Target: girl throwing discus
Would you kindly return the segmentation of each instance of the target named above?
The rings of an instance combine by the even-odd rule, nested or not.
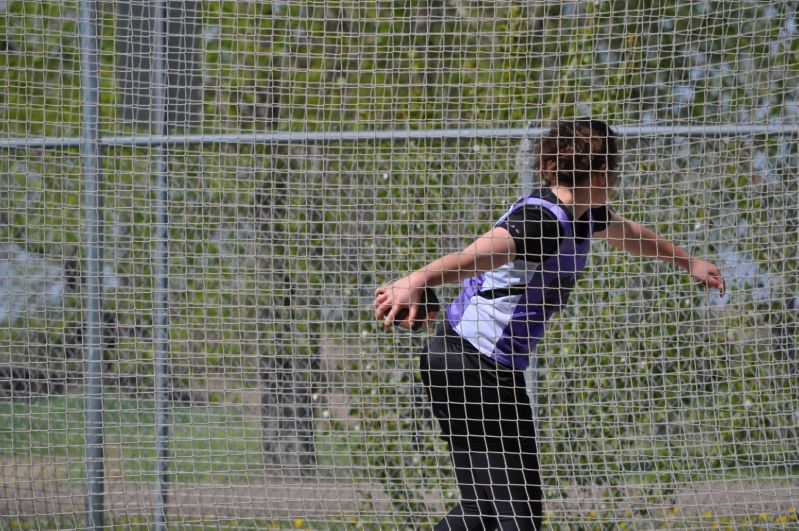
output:
[[[724,291],[724,282],[718,267],[707,261],[690,256],[688,252],[644,227],[617,214],[606,203],[615,184],[618,155],[616,135],[609,126],[599,120],[581,119],[558,122],[539,141],[534,166],[543,184],[541,189],[516,201],[492,228],[463,250],[442,257],[376,291],[375,316],[387,326],[417,327],[432,317],[416,319],[423,293],[429,288],[458,281],[463,287],[458,297],[446,307],[446,317],[420,357],[421,376],[445,440],[449,446],[461,497],[459,504],[440,520],[435,530],[474,530],[478,529],[539,530],[542,520],[542,492],[533,415],[522,376],[550,318],[566,305],[571,290],[585,265],[592,239],[599,238],[628,253],[656,258],[680,267],[705,286]]]

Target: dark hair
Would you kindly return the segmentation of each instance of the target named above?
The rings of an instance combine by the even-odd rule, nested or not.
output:
[[[614,172],[618,164],[618,151],[616,134],[604,121],[580,118],[556,122],[539,140],[536,156],[535,167],[545,185],[557,184],[572,187],[588,179],[593,171],[603,169]]]

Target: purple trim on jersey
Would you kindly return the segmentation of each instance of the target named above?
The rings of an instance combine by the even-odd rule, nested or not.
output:
[[[540,198],[529,196],[519,200],[498,220],[497,225],[501,223],[517,210],[526,205],[536,205],[544,207],[556,216],[564,232],[556,254],[537,264],[537,269],[528,281],[525,292],[517,302],[509,322],[496,344],[491,357],[506,365],[522,370],[529,366],[529,357],[534,351],[544,332],[545,324],[551,316],[565,306],[579,274],[585,267],[590,246],[590,235],[578,243],[573,233],[570,215],[561,206]],[[458,297],[447,309],[447,318],[452,329],[456,329],[473,297],[480,292],[485,281],[485,273],[465,280],[463,289]],[[589,209],[590,229],[593,233],[593,220]]]

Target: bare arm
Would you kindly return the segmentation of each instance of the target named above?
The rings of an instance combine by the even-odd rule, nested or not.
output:
[[[611,211],[608,226],[604,231],[595,233],[596,237],[604,239],[614,247],[636,256],[652,257],[678,266],[686,270],[699,282],[710,288],[719,289],[723,296],[724,290],[724,281],[720,271],[714,264],[698,258],[691,257],[687,251],[668,240],[659,236],[653,231],[637,223],[627,219]]]
[[[409,308],[409,314],[403,325],[413,323],[418,309],[416,305],[424,288],[437,286],[460,281],[486,271],[490,271],[515,259],[515,244],[509,232],[501,227],[495,227],[461,251],[446,255],[413,272],[412,273],[376,290],[375,303],[376,319],[384,319],[385,327],[391,327],[397,313],[404,308]]]

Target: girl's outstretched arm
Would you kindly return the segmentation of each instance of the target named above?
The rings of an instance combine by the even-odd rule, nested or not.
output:
[[[627,219],[611,211],[609,223],[604,231],[595,233],[595,236],[605,240],[617,249],[623,250],[633,255],[652,257],[678,266],[689,272],[693,278],[707,287],[718,289],[723,296],[725,287],[723,277],[717,266],[708,261],[693,257],[684,249],[666,239],[659,236],[653,231],[637,223]]]
[[[374,303],[376,319],[383,320],[386,327],[391,327],[398,312],[404,308],[409,308],[409,314],[402,323],[409,326],[415,322],[421,292],[427,287],[433,287],[459,281],[486,271],[490,271],[515,259],[515,244],[513,238],[505,228],[495,227],[472,243],[462,251],[446,255],[413,272],[412,273],[376,290]]]

